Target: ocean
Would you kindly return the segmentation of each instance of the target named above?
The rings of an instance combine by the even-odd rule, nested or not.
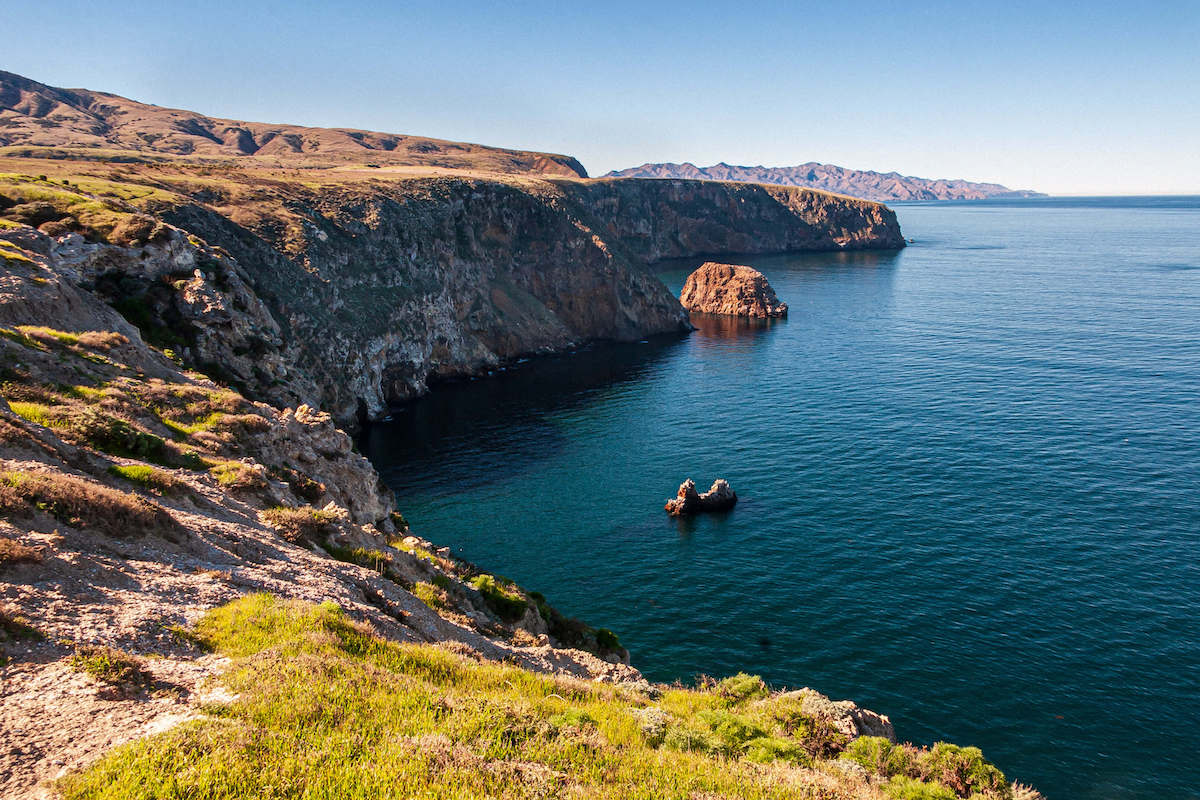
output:
[[[546,596],[565,613],[616,631],[648,678],[663,681],[750,671],[781,687],[809,686],[889,715],[903,740],[977,745],[1010,777],[1038,787],[1050,800],[1200,798],[1200,761],[1185,747],[1200,719],[1200,198],[1064,198],[895,205],[909,247],[902,251],[726,258],[761,270],[791,309],[787,320],[755,325],[700,318],[695,333],[628,344],[598,344],[564,356],[533,359],[484,379],[442,384],[367,433],[362,446],[392,488],[415,532]],[[728,479],[741,498],[734,512],[687,521],[669,520],[661,505],[688,476],[704,488],[716,478]],[[655,266],[674,292],[703,258]]]

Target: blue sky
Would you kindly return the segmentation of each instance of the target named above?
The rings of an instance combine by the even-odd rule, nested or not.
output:
[[[1057,193],[1200,193],[1200,1],[1125,3],[1093,2],[690,2],[358,2],[351,4],[292,2],[29,2],[4,0],[5,35],[0,67],[54,85],[99,89],[154,103],[233,118],[374,129],[574,154],[593,174],[650,161],[784,165],[813,161],[930,177],[959,177]]]

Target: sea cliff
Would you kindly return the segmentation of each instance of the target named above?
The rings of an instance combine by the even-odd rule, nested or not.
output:
[[[113,96],[21,84],[0,73],[0,104],[27,146],[46,129],[73,142],[71,134],[33,121],[56,117],[117,145],[152,123],[170,128],[166,151],[40,150],[0,158],[0,631],[5,696],[0,708],[0,794],[6,797],[343,794],[350,788],[415,796],[795,796],[883,798],[895,788],[1008,799],[1015,789],[976,749],[898,745],[888,718],[809,690],[779,691],[746,674],[681,688],[650,685],[614,633],[567,617],[540,596],[417,536],[345,430],[443,378],[476,374],[526,354],[557,351],[593,339],[626,340],[688,328],[681,306],[646,268],[656,259],[693,255],[902,245],[895,218],[883,206],[800,190],[682,182],[592,181],[558,177],[570,159],[468,146],[448,150],[489,164],[516,163],[522,173],[420,174],[294,160],[332,142],[340,164],[373,135],[342,131],[287,131],[148,111]],[[256,153],[225,162],[190,157],[189,146],[218,157],[232,148]],[[397,159],[425,158],[421,141]]]

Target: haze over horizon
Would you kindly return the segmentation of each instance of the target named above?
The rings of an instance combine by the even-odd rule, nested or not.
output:
[[[1200,194],[1200,154],[1195,146],[1200,121],[1200,4],[1173,1],[1137,9],[1116,3],[1013,3],[1001,7],[972,3],[922,2],[902,7],[871,1],[850,10],[817,4],[760,4],[751,15],[732,3],[617,3],[567,10],[551,3],[360,3],[352,7],[218,0],[199,13],[176,14],[168,3],[131,2],[118,15],[81,2],[15,3],[5,10],[11,31],[0,67],[48,84],[109,92],[150,103],[236,119],[370,129],[575,155],[593,175],[650,162],[787,166],[810,161],[929,178],[959,178],[1057,194]]]

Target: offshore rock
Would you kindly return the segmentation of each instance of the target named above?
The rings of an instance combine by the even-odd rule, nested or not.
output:
[[[751,267],[713,262],[706,262],[687,277],[680,298],[681,303],[686,310],[698,312],[756,318],[787,317],[788,305],[780,301],[764,275]]]
[[[686,516],[704,512],[724,511],[733,508],[737,501],[737,496],[725,479],[719,479],[714,482],[708,492],[701,494],[697,493],[694,481],[690,478],[680,485],[676,497],[667,501],[664,507],[670,516]]]

